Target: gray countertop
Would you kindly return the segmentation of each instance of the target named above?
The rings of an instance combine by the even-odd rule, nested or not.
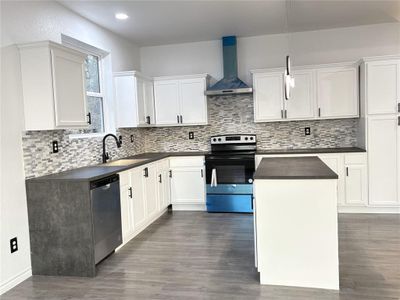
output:
[[[123,171],[156,161],[165,158],[175,156],[199,156],[204,155],[208,152],[197,151],[193,152],[159,152],[145,153],[132,156],[124,158],[122,159],[147,159],[142,161],[141,161],[127,165],[119,166],[106,166],[102,164],[78,168],[58,173],[43,176],[29,179],[26,181],[37,181],[60,180],[92,181],[112,175]]]
[[[267,158],[262,159],[255,173],[254,178],[255,180],[262,179],[278,179],[282,180],[305,179],[337,179],[338,175],[334,172],[320,159],[316,156],[309,156],[305,157],[289,157]]]
[[[340,148],[321,148],[291,149],[279,149],[261,150],[257,150],[256,154],[258,155],[279,154],[303,154],[324,153],[346,153],[363,152],[367,152],[364,149],[356,147],[344,147]]]
[[[176,156],[196,156],[205,155],[209,153],[205,151],[191,151],[189,152],[153,152],[140,154],[124,158],[125,159],[146,159],[146,160],[123,166],[105,166],[101,164],[92,166],[83,167],[62,172],[39,177],[28,179],[27,180],[43,181],[52,180],[77,180],[92,181],[118,173],[129,169],[153,162],[164,158]],[[258,155],[279,154],[302,154],[325,153],[342,153],[361,152],[365,152],[365,150],[357,147],[347,147],[345,148],[319,148],[297,149],[283,149],[259,150],[255,153]]]

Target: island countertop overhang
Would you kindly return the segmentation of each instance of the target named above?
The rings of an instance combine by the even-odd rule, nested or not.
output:
[[[338,179],[338,175],[324,163],[321,159],[316,156],[306,156],[302,157],[268,157],[262,159],[254,175],[254,180],[266,179],[269,180],[287,180],[320,179]]]

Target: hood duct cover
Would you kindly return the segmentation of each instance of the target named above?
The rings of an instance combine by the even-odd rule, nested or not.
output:
[[[222,37],[223,47],[223,59],[224,77],[206,91],[206,95],[218,95],[231,94],[248,93],[252,93],[252,88],[239,79],[237,75],[237,56],[236,37],[234,36]]]

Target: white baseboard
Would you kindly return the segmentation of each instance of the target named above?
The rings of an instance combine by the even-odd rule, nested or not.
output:
[[[32,276],[32,272],[31,267],[29,267],[12,278],[6,282],[2,284],[1,283],[0,291],[0,295],[1,295],[8,291],[22,282],[28,278]]]
[[[206,211],[206,205],[203,203],[199,204],[172,204],[172,210],[175,211]]]
[[[348,206],[338,206],[338,212],[341,213],[372,213],[393,214],[400,214],[400,207],[372,207],[370,206],[366,207],[362,207],[352,206],[354,207]]]

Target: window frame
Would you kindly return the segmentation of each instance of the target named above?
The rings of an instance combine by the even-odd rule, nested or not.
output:
[[[85,89],[85,93],[86,97],[98,97],[102,98],[103,114],[103,127],[104,131],[100,133],[73,133],[69,134],[69,139],[75,139],[88,138],[101,137],[105,136],[107,132],[111,132],[115,133],[115,128],[112,128],[110,113],[111,115],[110,106],[111,99],[109,99],[106,86],[105,68],[104,63],[105,59],[110,53],[101,49],[95,47],[80,41],[68,36],[62,34],[61,36],[62,44],[66,46],[74,49],[84,53],[90,55],[98,57],[99,83],[100,93],[94,92],[90,92]]]

